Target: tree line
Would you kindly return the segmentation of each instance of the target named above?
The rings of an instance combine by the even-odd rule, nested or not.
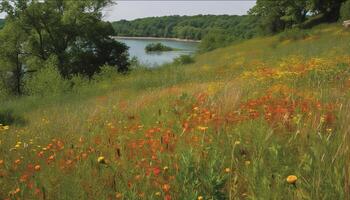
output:
[[[145,18],[129,21],[123,20],[112,23],[117,36],[131,36],[162,37],[201,40],[200,51],[208,51],[228,45],[235,41],[245,39],[249,39],[255,36],[262,35],[279,33],[287,29],[297,28],[302,29],[310,28],[321,23],[350,19],[350,0],[257,0],[256,4],[248,13],[248,15],[239,16],[219,15],[176,16],[154,17]]]
[[[114,30],[111,23],[102,21],[102,9],[106,6],[113,4],[113,0],[86,0],[82,1],[60,0],[34,0],[30,1],[24,0],[2,0],[0,4],[0,12],[7,12],[6,23],[0,32],[0,92],[4,93],[4,89],[8,93],[16,95],[24,94],[23,89],[25,82],[30,82],[30,80],[38,80],[43,77],[36,77],[38,73],[44,69],[48,69],[56,71],[55,77],[59,76],[65,79],[70,79],[74,76],[92,77],[94,74],[98,73],[103,65],[110,65],[120,72],[124,72],[128,70],[128,47],[124,44],[117,42],[109,36],[114,35]]]
[[[205,36],[211,32],[220,31],[224,31],[233,35],[238,38],[250,38],[257,34],[256,26],[258,22],[258,18],[251,16],[241,16],[219,15],[207,15],[185,16],[176,16],[153,17],[138,19],[130,21],[123,20],[112,23],[117,36],[142,36],[155,37],[176,38],[197,40],[201,40]]]
[[[350,18],[350,0],[257,0],[256,4],[257,5],[250,10],[249,14],[260,18],[259,23],[260,30],[264,33],[275,33],[283,31],[287,29],[294,28],[309,28],[313,26],[318,24],[323,23],[335,22],[339,20],[345,20]]]

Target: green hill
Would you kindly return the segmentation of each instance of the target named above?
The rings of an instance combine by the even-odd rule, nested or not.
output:
[[[81,79],[75,80],[74,91],[68,94],[44,97],[29,97],[2,102],[0,109],[0,118],[13,122],[0,125],[0,185],[0,193],[2,198],[42,199],[160,199],[346,199],[350,186],[350,142],[348,133],[350,114],[350,32],[337,24],[319,26],[307,32],[282,34],[271,37],[256,38],[196,56],[195,63],[187,65],[169,65],[155,69],[136,68],[127,75],[113,74],[106,70],[91,82]]]

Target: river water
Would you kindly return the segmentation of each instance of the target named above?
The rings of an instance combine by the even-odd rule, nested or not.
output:
[[[147,65],[151,67],[155,67],[167,63],[172,62],[174,58],[176,58],[182,55],[189,55],[195,53],[196,49],[197,49],[198,43],[194,42],[181,41],[177,41],[164,39],[134,39],[130,38],[124,39],[116,38],[117,41],[125,43],[129,47],[129,51],[130,57],[136,57],[140,63]],[[159,42],[167,46],[175,48],[180,50],[173,51],[163,52],[158,52],[146,53],[145,48],[148,44],[153,43],[157,43]]]

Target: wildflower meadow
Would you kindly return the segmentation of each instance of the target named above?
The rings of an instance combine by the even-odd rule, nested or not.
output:
[[[349,136],[350,108],[350,32],[335,24],[318,26],[311,30],[308,37],[298,40],[279,40],[278,36],[257,38],[197,56],[194,63],[186,65],[170,65],[155,69],[136,68],[128,75],[116,75],[109,80],[85,86],[83,92],[53,98],[21,99],[1,105],[0,111],[12,116],[12,122],[0,124],[0,199],[113,199],[186,200],[268,199],[350,199],[350,140]]]

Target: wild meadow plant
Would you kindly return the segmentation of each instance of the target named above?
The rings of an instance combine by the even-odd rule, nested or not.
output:
[[[157,69],[136,69],[128,75],[116,75],[105,80],[101,77],[91,85],[85,86],[83,92],[60,96],[39,98],[39,102],[45,103],[41,107],[27,99],[4,103],[4,107],[22,117],[24,123],[0,124],[0,199],[195,199],[199,200],[246,199],[348,199],[350,194],[349,119],[350,60],[349,49],[349,33],[334,24],[313,29],[308,38],[295,41],[279,41],[278,36],[255,39],[195,57],[196,62],[185,66],[175,65]]]

